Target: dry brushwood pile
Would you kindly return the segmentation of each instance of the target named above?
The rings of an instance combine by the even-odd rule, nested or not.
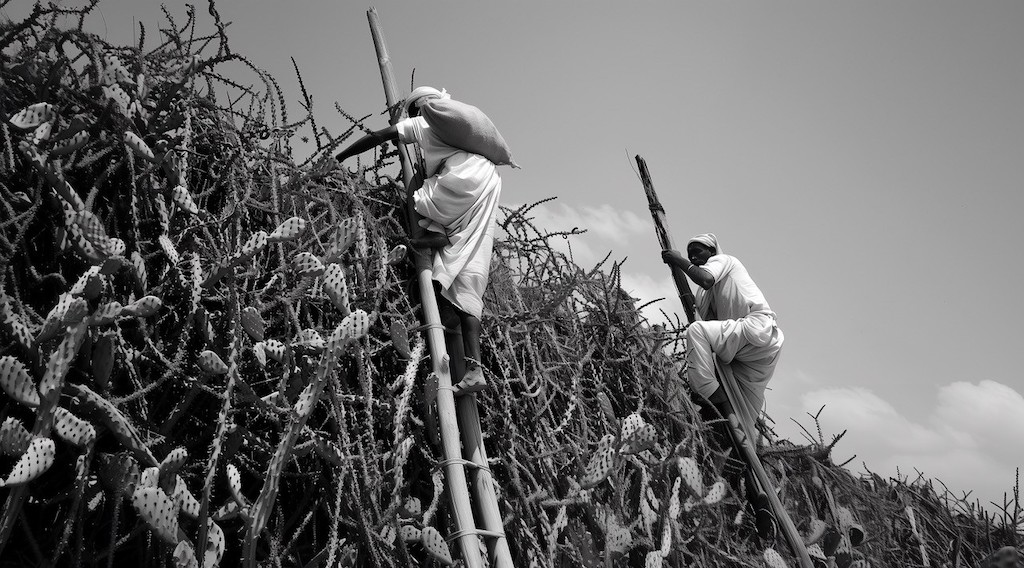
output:
[[[121,566],[430,566],[450,563],[448,504],[421,386],[429,370],[409,264],[404,258],[402,190],[384,173],[398,170],[392,153],[356,175],[334,167],[326,156],[362,124],[335,138],[316,126],[307,96],[304,117],[290,123],[278,84],[231,48],[212,2],[208,36],[192,9],[177,21],[168,13],[155,41],[140,27],[137,46],[114,46],[83,30],[90,13],[37,8],[27,20],[0,25],[0,194],[0,422],[0,566]],[[492,388],[478,396],[507,534],[517,566],[783,566],[793,562],[784,543],[759,543],[736,492],[720,478],[721,457],[683,389],[673,359],[680,330],[649,326],[619,285],[617,264],[583,270],[550,246],[561,235],[535,227],[526,208],[505,211],[484,318],[485,365]],[[1016,494],[994,517],[926,480],[854,476],[830,462],[830,445],[820,435],[807,446],[774,445],[763,456],[799,529],[817,554],[838,566],[975,566],[1000,546],[1021,546],[1022,516]],[[318,151],[302,164],[291,159],[290,135],[311,128]],[[259,88],[247,87],[230,78],[237,68],[257,75]],[[825,547],[822,532],[839,530],[838,547]],[[867,538],[856,548],[848,535],[860,528]]]

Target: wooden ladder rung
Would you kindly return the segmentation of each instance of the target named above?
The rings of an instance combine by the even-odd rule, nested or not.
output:
[[[441,469],[452,464],[458,464],[467,467],[475,468],[478,470],[490,472],[490,467],[462,458],[450,458],[448,459],[440,460],[434,468],[435,469]]]
[[[463,536],[472,535],[482,536],[486,538],[490,538],[503,539],[507,538],[504,532],[489,531],[484,529],[475,528],[473,529],[466,529],[452,533],[445,539],[450,543]]]

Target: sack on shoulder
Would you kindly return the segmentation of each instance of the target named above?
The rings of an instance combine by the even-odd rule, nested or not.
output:
[[[490,119],[477,107],[448,98],[432,98],[420,106],[420,113],[440,140],[452,147],[483,156],[496,165],[508,165],[519,169],[507,144]]]

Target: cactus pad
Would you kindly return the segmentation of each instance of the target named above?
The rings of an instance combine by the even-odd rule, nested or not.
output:
[[[725,495],[726,491],[726,483],[722,480],[717,480],[709,489],[703,500],[705,504],[711,505],[719,503]]]
[[[287,348],[284,343],[273,339],[267,339],[264,343],[264,350],[267,356],[278,362],[283,362],[287,352]]]
[[[151,148],[135,133],[129,131],[125,133],[124,140],[125,143],[132,151],[136,155],[146,160],[153,162],[157,161]]]
[[[58,436],[72,444],[79,447],[86,447],[92,444],[96,438],[96,430],[90,423],[75,416],[67,410],[60,407],[56,407],[54,415],[54,431]]]
[[[171,199],[174,204],[184,211],[192,215],[196,215],[199,213],[199,209],[194,200],[191,194],[184,185],[176,185],[171,191]]]
[[[668,512],[669,518],[673,519],[673,520],[678,518],[680,511],[680,497],[681,477],[676,477],[671,491]]]
[[[420,541],[427,553],[443,565],[448,566],[453,564],[451,554],[448,545],[438,531],[434,527],[429,526],[422,528]]]
[[[416,527],[411,525],[402,525],[399,530],[399,535],[402,540],[406,542],[416,542],[421,540],[422,536],[422,531]]]
[[[178,543],[178,505],[159,488],[139,485],[132,495],[131,503],[140,516],[157,536],[166,542],[173,544]]]
[[[326,268],[323,277],[323,289],[333,305],[345,315],[349,314],[349,300],[347,286],[344,269],[340,264],[329,264]]]
[[[405,258],[407,254],[407,246],[400,244],[390,250],[387,256],[387,264],[394,266],[402,262]]]
[[[268,243],[268,234],[263,231],[257,231],[245,242],[238,252],[239,257],[246,260],[246,261],[266,247]]]
[[[31,128],[35,128],[46,122],[53,120],[55,116],[51,103],[36,103],[22,109],[13,116],[9,121],[11,125],[24,130]]]
[[[343,319],[341,324],[342,332],[342,336],[346,339],[356,340],[365,336],[369,329],[369,316],[363,309],[356,309]]]
[[[357,225],[355,217],[349,217],[340,222],[334,234],[325,257],[325,262],[334,263],[339,261],[344,253],[356,240]]]
[[[240,317],[241,325],[246,334],[255,341],[260,342],[264,340],[265,332],[265,323],[258,310],[253,307],[246,307],[241,312]]]
[[[683,456],[678,459],[677,463],[680,474],[689,489],[695,496],[703,496],[703,485],[702,478],[699,467],[695,459],[689,456]]]
[[[393,345],[401,358],[408,360],[411,356],[408,331],[404,325],[397,321],[393,321],[390,326],[389,330],[389,334]]]
[[[207,543],[204,557],[203,568],[214,568],[219,565],[224,553],[226,545],[226,539],[223,531],[212,519],[208,519],[207,528]]]
[[[768,548],[764,550],[763,556],[765,563],[768,568],[788,568],[788,567],[782,556],[775,550],[771,548]]]
[[[609,527],[606,537],[606,550],[612,553],[625,553],[633,546],[633,538],[630,529],[625,526],[621,526],[616,523],[612,523]]]
[[[93,266],[80,276],[78,280],[69,292],[70,295],[84,297],[89,300],[94,300],[99,296],[103,288],[103,283],[99,267]]]
[[[219,375],[226,374],[229,368],[217,354],[210,350],[205,350],[199,354],[197,362],[200,368],[206,373],[213,375]]]
[[[277,227],[272,233],[267,236],[268,243],[288,242],[298,238],[305,230],[307,226],[306,220],[300,217],[295,216],[286,220]]]
[[[150,295],[141,298],[127,305],[122,308],[121,315],[143,317],[148,317],[156,314],[163,305],[161,299],[155,296]]]
[[[77,212],[72,223],[78,226],[82,232],[82,236],[94,247],[99,255],[104,258],[110,255],[110,242],[102,223],[101,220],[88,210],[82,210]]]
[[[241,478],[240,472],[234,464],[228,464],[226,468],[229,489],[236,502],[243,507],[248,507],[248,502],[242,493]]]
[[[88,323],[90,326],[97,327],[111,324],[120,316],[123,310],[123,306],[118,301],[112,301],[99,306],[89,318]]]
[[[315,256],[308,252],[299,252],[293,259],[292,264],[297,274],[302,277],[317,277],[323,275],[325,271],[325,265]]]
[[[585,489],[592,488],[605,480],[614,468],[616,457],[616,453],[613,448],[609,447],[598,450],[592,457],[586,467],[584,475],[579,484]]]
[[[0,360],[0,386],[13,399],[29,407],[38,407],[40,399],[35,383],[22,363],[13,357],[4,355]]]
[[[622,422],[620,434],[620,439],[624,441],[634,435],[641,427],[645,425],[645,422],[639,413],[632,413],[623,420]]]
[[[628,436],[623,436],[623,443],[619,450],[624,454],[635,454],[655,446],[657,439],[657,432],[653,425],[649,424],[644,424],[635,430]]]
[[[0,453],[12,456],[19,456],[25,453],[32,439],[31,433],[27,431],[19,420],[13,417],[7,417],[0,426]]]
[[[317,390],[315,387],[315,383],[311,383],[306,386],[300,394],[294,406],[294,410],[297,416],[302,417],[307,416],[315,404],[315,397]]]
[[[48,438],[37,437],[32,439],[27,448],[16,463],[5,481],[0,482],[0,487],[17,485],[26,483],[37,478],[48,470],[54,463],[56,450],[54,441]]]
[[[317,352],[321,352],[325,348],[326,344],[323,338],[317,330],[310,328],[301,330],[292,341],[292,346],[296,348],[305,348]]]

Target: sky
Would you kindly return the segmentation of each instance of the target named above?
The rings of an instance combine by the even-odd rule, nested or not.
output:
[[[794,418],[814,432],[808,413],[819,412],[825,438],[847,431],[833,455],[852,470],[916,476],[916,469],[984,502],[1003,500],[1024,460],[1024,373],[1014,355],[1024,344],[1021,316],[1024,186],[1024,3],[1015,0],[963,2],[928,0],[666,2],[494,1],[375,2],[402,94],[412,82],[446,88],[454,97],[482,108],[500,129],[523,169],[503,169],[502,203],[510,206],[558,197],[538,212],[538,222],[552,229],[585,228],[590,232],[571,242],[576,262],[588,268],[609,252],[623,264],[623,285],[640,300],[666,297],[647,313],[682,312],[657,242],[633,158],[645,157],[678,245],[699,232],[716,232],[724,251],[742,260],[776,312],[787,341],[766,401],[780,435],[804,442]],[[349,126],[333,103],[375,128],[385,127],[383,90],[363,3],[346,0],[218,0],[233,49],[273,75],[284,88],[292,117],[301,115],[292,57],[299,66],[319,124],[338,134]],[[164,20],[154,0],[103,0],[85,28],[116,43],[132,42],[141,21],[151,39]],[[6,3],[1,14],[16,19],[30,8],[26,0]],[[196,2],[203,30],[213,29],[204,2]],[[184,4],[168,3],[170,11],[184,21]]]

